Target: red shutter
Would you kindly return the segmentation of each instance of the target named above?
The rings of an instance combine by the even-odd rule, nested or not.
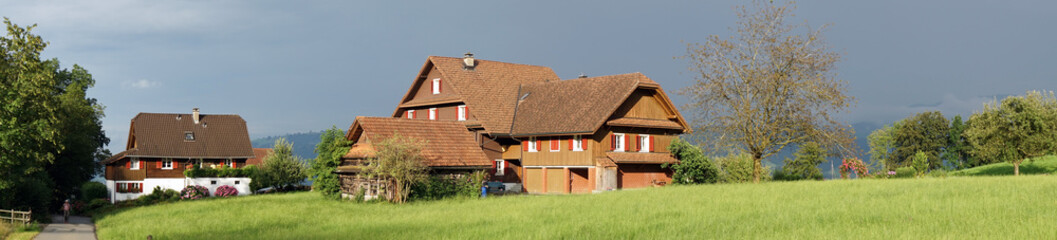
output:
[[[413,119],[417,118],[417,111],[415,112],[411,112],[412,116],[410,117]]]
[[[586,136],[581,138],[581,149],[586,150],[588,147],[587,141],[588,139]]]
[[[627,151],[631,148],[630,147],[626,145],[630,144],[630,134],[625,134],[624,137],[625,143],[624,150]]]
[[[237,168],[237,162],[233,160],[232,162],[232,166],[230,167],[234,168]]]
[[[540,150],[541,140],[537,139],[535,140],[536,142],[536,147],[535,145],[536,151],[539,151]]]
[[[162,160],[158,161],[156,165],[158,166],[156,167],[160,169],[161,167],[162,169],[162,161],[160,161]]]
[[[640,136],[636,136],[636,144],[635,151],[637,151],[641,150],[642,140]]]
[[[574,141],[574,137],[568,140],[568,150],[573,150]]]
[[[614,151],[615,150],[616,136],[615,134],[611,134],[611,140],[610,151]]]
[[[492,161],[491,164],[492,162],[491,168],[495,169],[497,166],[496,161]]]
[[[529,150],[528,147],[529,143],[531,140],[532,139],[524,141],[522,143],[523,152],[527,152]]]
[[[407,118],[408,114],[408,113],[406,110],[404,114],[403,113],[403,118]]]
[[[126,161],[126,168],[131,169],[131,161],[130,159],[127,163]]]
[[[175,170],[178,166],[178,165],[177,161],[173,160],[172,162],[172,166]]]
[[[438,89],[438,93],[442,92],[442,86],[444,86],[440,83],[442,83],[442,79],[438,79],[437,84],[438,84],[437,89]]]
[[[654,152],[655,141],[654,140],[654,136],[650,135],[649,138],[649,152]]]
[[[138,192],[142,193],[143,191],[143,183],[139,183]]]
[[[470,118],[470,114],[469,107],[467,106],[465,107],[464,108],[464,114],[466,119],[469,120]]]

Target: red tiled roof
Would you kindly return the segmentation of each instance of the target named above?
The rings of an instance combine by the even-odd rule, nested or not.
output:
[[[253,148],[254,157],[252,158],[247,159],[246,165],[261,165],[263,162],[264,158],[271,154],[273,150],[269,148]]]
[[[195,124],[191,114],[159,113],[140,113],[131,120],[131,130],[129,134],[129,143],[126,151],[103,162],[106,163],[116,161],[122,157],[162,157],[185,158],[250,158],[254,156],[245,122],[239,115],[200,114],[200,123]],[[185,140],[185,133],[194,133],[194,141]]]
[[[629,152],[607,152],[606,154],[612,161],[616,163],[645,164],[674,163],[678,163],[680,162],[669,153],[651,153]]]
[[[422,74],[429,70],[429,66],[435,66],[445,79],[452,87],[452,91],[459,95],[466,105],[473,110],[473,114],[480,122],[487,133],[509,133],[512,124],[515,108],[518,89],[520,85],[532,83],[561,81],[556,74],[548,67],[483,60],[476,60],[474,69],[470,70],[464,69],[462,58],[430,56],[424,66]],[[406,104],[417,105],[416,101],[402,102],[393,116],[399,116]],[[407,101],[412,94],[409,90],[403,101]]]
[[[370,156],[373,148],[370,144],[398,134],[402,136],[418,139],[426,142],[422,153],[426,160],[426,164],[433,167],[482,167],[492,165],[491,161],[484,153],[482,149],[477,143],[472,132],[468,131],[462,122],[452,121],[415,120],[411,119],[378,117],[357,117],[345,137],[352,141],[357,141],[361,135],[366,135],[367,142],[357,142],[344,157],[349,158],[361,158]]]

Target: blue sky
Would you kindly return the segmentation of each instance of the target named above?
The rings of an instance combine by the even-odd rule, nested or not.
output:
[[[573,78],[582,73],[592,76],[641,72],[660,83],[679,107],[687,101],[676,93],[694,80],[684,60],[674,58],[686,53],[686,43],[701,42],[708,35],[729,36],[735,19],[730,1],[641,1],[590,2],[564,1],[439,1],[419,2],[297,1],[2,1],[0,14],[21,25],[40,24],[34,31],[51,43],[43,55],[58,58],[67,67],[78,64],[91,71],[98,83],[89,93],[107,107],[103,126],[112,142],[109,148],[116,153],[124,149],[130,120],[138,112],[187,112],[198,106],[205,113],[237,113],[247,120],[253,138],[289,133],[321,130],[334,125],[345,129],[357,115],[382,116],[390,114],[428,55],[457,56],[471,50],[480,59],[549,66],[562,78]],[[815,27],[830,23],[826,41],[844,55],[837,69],[840,78],[849,82],[849,93],[857,98],[857,104],[841,116],[849,123],[885,124],[924,110],[939,110],[949,117],[957,114],[968,115],[996,96],[1019,94],[1031,89],[1054,89],[1057,84],[1057,41],[1055,1],[805,1],[798,4],[797,19]]]

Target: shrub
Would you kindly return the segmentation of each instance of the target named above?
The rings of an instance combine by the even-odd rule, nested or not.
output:
[[[198,185],[192,185],[186,187],[180,191],[180,199],[189,199],[193,200],[208,197],[208,190],[206,187]]]
[[[313,190],[319,192],[325,197],[332,199],[337,199],[341,194],[340,182],[337,175],[333,172],[342,162],[341,157],[350,150],[351,141],[345,139],[345,132],[333,125],[332,128],[326,130],[320,135],[320,140],[315,149],[317,156],[311,166],[310,176],[313,184]]]
[[[140,197],[136,200],[138,205],[147,205],[178,200],[182,194],[171,189],[163,189],[159,186],[154,188],[151,193]]]
[[[917,171],[917,176],[924,176],[929,167],[929,162],[928,155],[922,151],[918,151],[912,158],[912,162],[913,166]]]
[[[672,179],[673,183],[678,184],[690,184],[715,183],[719,181],[719,171],[711,160],[705,156],[701,149],[681,139],[676,138],[668,147],[668,150],[681,162],[677,164],[662,164],[662,167],[673,169],[674,173]]]
[[[224,185],[219,187],[218,187],[214,194],[215,197],[222,197],[237,196],[239,191],[235,188],[229,185]]]
[[[108,197],[108,191],[106,187],[103,183],[89,181],[81,185],[81,198],[89,201],[95,199],[104,198]]]
[[[781,169],[775,171],[775,180],[795,181],[796,180],[823,180],[823,175],[818,165],[825,161],[828,154],[820,145],[814,142],[808,142],[800,145],[796,153],[794,153],[795,159],[785,158],[784,165]]]
[[[895,172],[894,178],[911,178],[915,176],[916,170],[912,167],[900,167],[895,170],[896,174]]]
[[[720,170],[721,181],[729,183],[753,182],[753,177],[754,161],[750,155],[746,153],[740,153],[738,154],[732,154],[722,157],[715,158]],[[763,165],[761,175],[761,181],[768,181],[772,176],[770,168]]]
[[[251,183],[255,182],[263,186],[269,186],[276,190],[292,189],[297,187],[300,183],[306,179],[308,170],[305,161],[299,157],[293,155],[292,143],[287,142],[285,138],[279,138],[275,143],[272,153],[264,158],[260,171],[257,176]]]
[[[857,158],[846,158],[842,159],[842,163],[839,168],[842,179],[848,179],[851,173],[855,173],[859,177],[864,177],[869,174],[868,169],[865,163],[861,159]]]
[[[424,181],[415,184],[411,186],[411,193],[409,197],[412,200],[436,200],[455,197],[477,197],[480,193],[481,184],[487,177],[487,173],[483,171],[477,171],[464,175],[430,176]]]
[[[86,212],[93,212],[100,209],[110,206],[111,206],[111,204],[108,199],[101,198],[97,198],[89,201],[86,207]]]
[[[194,166],[184,171],[184,175],[189,178],[216,177],[251,177],[257,173],[258,169],[256,166],[252,165],[241,168],[233,168],[226,166],[219,168],[202,167],[198,165],[192,165]]]

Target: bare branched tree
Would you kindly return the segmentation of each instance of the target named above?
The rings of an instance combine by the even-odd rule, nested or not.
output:
[[[853,130],[835,120],[834,114],[847,108],[854,99],[846,94],[846,82],[836,79],[835,64],[841,57],[822,41],[822,33],[825,28],[811,29],[805,24],[790,24],[786,21],[792,17],[793,4],[777,5],[768,2],[756,1],[750,6],[737,7],[739,21],[736,27],[737,35],[728,38],[712,35],[703,43],[689,44],[685,58],[690,61],[690,70],[695,73],[696,83],[680,91],[691,98],[688,108],[695,115],[694,128],[714,152],[720,149],[748,152],[755,160],[754,181],[759,182],[762,167],[761,160],[778,152],[790,145],[814,141],[846,157],[855,156]],[[792,33],[802,27],[809,30],[803,34]]]

